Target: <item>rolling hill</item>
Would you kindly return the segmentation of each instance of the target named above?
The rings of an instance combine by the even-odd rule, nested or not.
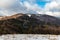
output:
[[[10,16],[1,17],[0,20],[0,34],[60,34],[60,19],[59,18],[47,15],[35,14],[24,14],[21,13],[17,14]],[[29,17],[29,15],[30,15],[30,16]]]

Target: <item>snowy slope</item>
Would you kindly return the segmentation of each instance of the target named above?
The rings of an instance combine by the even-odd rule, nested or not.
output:
[[[15,34],[13,35],[4,35],[0,36],[0,40],[60,40],[60,35],[43,35],[39,34],[41,35],[35,34],[37,35],[31,34],[16,34],[18,35]]]

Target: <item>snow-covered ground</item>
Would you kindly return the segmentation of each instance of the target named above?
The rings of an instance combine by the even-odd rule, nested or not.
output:
[[[15,34],[13,35],[4,35],[0,36],[0,40],[60,40],[60,35],[43,35],[39,34],[41,35],[35,34],[16,34],[18,35]]]

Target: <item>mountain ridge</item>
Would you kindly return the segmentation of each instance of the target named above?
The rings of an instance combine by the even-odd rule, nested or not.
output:
[[[31,14],[15,14],[15,15],[3,17],[0,19],[0,34],[60,34],[60,19],[57,18],[52,16],[47,15],[43,15]]]

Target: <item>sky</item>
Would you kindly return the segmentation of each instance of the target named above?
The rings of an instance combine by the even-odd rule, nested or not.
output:
[[[38,14],[45,14],[53,16],[60,17],[60,0],[0,0],[0,15],[3,16],[8,16],[13,15],[18,13],[22,13],[27,14],[25,13]]]

